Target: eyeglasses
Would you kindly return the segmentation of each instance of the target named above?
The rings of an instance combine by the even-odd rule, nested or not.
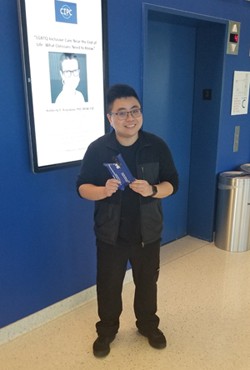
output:
[[[80,69],[75,69],[77,70],[68,70],[62,71],[63,75],[68,78],[73,77],[71,76],[78,77],[80,73]]]
[[[129,111],[122,110],[118,112],[110,112],[110,115],[116,115],[118,119],[119,120],[123,120],[127,119],[127,118],[129,114],[134,118],[139,118],[142,114],[141,109],[139,108],[135,108]]]

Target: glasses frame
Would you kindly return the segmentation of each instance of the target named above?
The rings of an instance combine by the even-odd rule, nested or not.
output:
[[[64,77],[69,78],[73,77],[71,76],[75,77],[79,77],[80,75],[80,69],[78,68],[79,69],[71,70],[73,71],[69,70],[61,71]]]
[[[118,120],[122,121],[127,119],[129,114],[134,118],[138,118],[142,116],[142,109],[140,108],[134,108],[129,111],[123,110],[122,110],[118,112],[110,112],[110,116],[114,115],[117,116]],[[137,111],[138,113],[138,114],[136,113]]]

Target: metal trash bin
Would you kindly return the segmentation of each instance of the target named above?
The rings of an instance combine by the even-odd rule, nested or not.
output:
[[[242,252],[250,250],[250,174],[242,171],[233,171],[229,172],[224,172],[219,175],[216,219],[215,236],[215,245],[224,250],[232,252]]]

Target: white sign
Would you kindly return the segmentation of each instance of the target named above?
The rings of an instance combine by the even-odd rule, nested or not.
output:
[[[250,79],[250,72],[242,71],[235,71],[234,73],[233,90],[232,98],[231,115],[240,115],[247,114],[248,112],[249,95]]]

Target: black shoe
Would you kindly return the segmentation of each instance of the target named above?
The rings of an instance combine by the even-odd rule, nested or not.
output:
[[[144,336],[148,338],[148,341],[151,346],[157,349],[162,349],[166,347],[167,346],[167,342],[165,337],[161,330],[157,329],[153,329],[155,330],[147,331],[139,330],[139,333]]]
[[[93,344],[93,352],[94,356],[99,357],[104,357],[108,355],[110,351],[110,343],[115,339],[115,335],[111,336],[98,336],[98,337]]]

